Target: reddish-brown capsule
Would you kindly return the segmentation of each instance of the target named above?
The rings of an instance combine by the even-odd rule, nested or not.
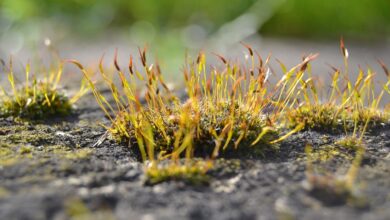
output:
[[[382,60],[379,60],[378,58],[378,62],[381,66],[387,77],[390,77],[390,73],[389,70]]]
[[[183,73],[184,77],[186,82],[188,82],[189,79],[187,70],[184,70]]]
[[[348,51],[345,46],[343,37],[341,37],[340,40],[340,49],[342,53],[345,58],[348,58],[349,54],[348,55]]]
[[[116,48],[114,56],[114,65],[117,71],[121,71],[121,70],[118,64],[117,59],[118,51]]]
[[[227,60],[222,56],[216,53],[211,53],[213,54],[219,58],[225,65],[227,64]]]
[[[203,54],[204,53],[200,52],[199,53],[197,57],[196,64],[199,64],[201,61]]]
[[[141,52],[141,50],[138,46],[138,49],[141,61],[143,66],[146,67],[146,48],[144,48]]]
[[[260,55],[256,50],[255,52],[258,58],[260,68],[264,67],[263,66],[263,61]]]
[[[130,55],[128,67],[129,68],[129,72],[132,74],[134,74],[133,65],[133,57]]]
[[[162,72],[159,64],[157,63],[156,62],[156,66],[157,74],[160,75],[161,75]]]
[[[252,56],[253,58],[254,53],[252,48],[248,45],[242,42],[240,42],[244,47],[248,49],[250,56]]]

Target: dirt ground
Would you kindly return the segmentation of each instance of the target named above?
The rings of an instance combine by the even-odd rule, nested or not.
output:
[[[347,150],[329,147],[344,134],[333,134],[310,131],[301,132],[289,137],[280,147],[279,151],[267,153],[264,157],[243,157],[219,159],[210,174],[209,184],[199,185],[190,185],[183,182],[166,182],[156,185],[146,185],[142,164],[137,161],[131,149],[108,140],[98,147],[91,147],[105,131],[99,124],[107,122],[91,94],[82,98],[75,113],[64,120],[59,119],[34,124],[15,122],[11,119],[0,119],[0,219],[140,219],[144,220],[159,219],[339,219],[390,219],[390,124],[385,124],[375,130],[369,131],[365,138],[367,149],[355,184],[356,198],[352,202],[339,195],[329,192],[310,191],[305,188],[306,155],[303,148],[308,143],[312,144],[315,153],[321,161],[313,164],[319,172],[329,172],[336,176],[345,174],[350,166],[354,153]]]

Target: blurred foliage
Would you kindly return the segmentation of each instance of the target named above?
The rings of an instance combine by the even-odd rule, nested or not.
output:
[[[31,29],[31,24],[55,24],[56,28],[65,27],[84,35],[92,35],[109,28],[125,28],[135,24],[140,21],[145,22],[153,28],[158,33],[167,30],[184,27],[190,24],[197,24],[202,26],[209,34],[216,30],[223,24],[247,12],[256,3],[262,3],[266,0],[196,0],[191,1],[175,0],[109,0],[0,0],[0,27],[6,23],[15,26],[27,26]],[[357,38],[379,38],[390,34],[390,0],[358,0],[354,1],[348,0],[285,0],[277,10],[273,12],[273,16],[260,28],[260,33],[270,35],[323,38],[336,37],[342,35]],[[260,11],[253,14],[259,17]]]
[[[337,38],[342,35],[350,38],[359,39],[386,38],[390,32],[390,0],[319,0],[315,1],[309,0],[288,0],[277,10],[270,20],[267,21],[261,29],[261,32],[265,34],[284,36],[294,36],[302,38]]]
[[[46,0],[0,0],[3,16],[12,22],[17,23],[22,23],[28,19],[50,19],[57,22],[66,23],[74,28],[86,31],[103,28],[109,26],[121,26],[130,25],[138,21],[146,21],[161,29],[178,27],[183,26],[189,23],[200,23],[211,28],[218,26],[229,20],[234,18],[241,14],[257,0],[230,0],[228,5],[225,0],[204,0],[190,1],[166,0],[162,1],[152,0],[133,0],[129,1],[119,0],[66,0],[62,1]]]

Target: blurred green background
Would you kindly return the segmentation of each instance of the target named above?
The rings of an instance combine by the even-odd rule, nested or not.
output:
[[[337,37],[341,35],[357,39],[383,39],[390,33],[390,1],[386,0],[286,0],[211,0],[184,1],[180,0],[50,0],[0,0],[1,11],[1,24],[3,32],[9,28],[29,28],[43,25],[54,24],[53,28],[66,28],[79,37],[90,37],[108,29],[126,29],[140,21],[145,21],[152,26],[156,33],[186,26],[190,24],[197,24],[202,26],[208,35],[217,29],[222,25],[246,13],[250,12],[261,19],[261,14],[265,12],[272,14],[256,28],[262,35],[277,36],[290,36],[304,38],[319,38],[323,39]],[[277,7],[271,6],[269,2],[277,2]]]
[[[294,56],[300,56],[302,46],[293,41],[298,38],[301,42],[316,42],[306,47],[312,52],[320,42],[330,42],[336,46],[341,35],[350,42],[361,42],[380,45],[384,42],[389,42],[390,30],[390,0],[384,0],[109,0],[0,0],[0,57],[7,57],[10,53],[25,60],[33,56],[27,52],[38,50],[49,42],[61,51],[61,55],[82,60],[96,60],[104,52],[112,53],[117,46],[123,54],[126,50],[125,60],[129,53],[136,53],[136,47],[147,45],[152,54],[160,59],[163,69],[177,73],[184,60],[184,52],[196,53],[202,48],[224,54],[230,53],[228,49],[255,35],[258,43],[254,42],[263,49],[270,42],[261,43],[261,39],[279,39],[273,49],[279,51],[280,57],[295,49]],[[292,49],[285,46],[283,39],[287,39],[288,45],[296,45]],[[296,57],[286,57],[296,63]],[[330,54],[327,58],[331,59],[334,55]],[[376,48],[370,49],[375,54]]]

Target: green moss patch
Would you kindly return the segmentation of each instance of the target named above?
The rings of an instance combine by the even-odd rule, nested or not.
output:
[[[61,116],[65,116],[71,114],[72,106],[68,98],[64,94],[57,90],[49,88],[49,85],[42,84],[42,85],[34,87],[29,90],[23,89],[15,93],[19,95],[10,96],[6,96],[2,98],[4,99],[0,104],[0,115],[3,117],[7,117],[11,116],[19,118],[34,120],[48,118],[46,117]]]
[[[146,184],[152,184],[150,185],[156,184],[167,181],[182,181],[191,184],[199,185],[200,184],[207,184],[209,180],[207,173],[212,166],[212,163],[209,161],[198,160],[196,161],[187,161],[183,163],[179,161],[175,163],[166,161],[168,163],[164,163],[154,164],[152,163],[147,166],[145,171],[147,179],[146,180]]]
[[[353,131],[355,127],[363,127],[367,122],[370,127],[374,127],[379,125],[383,123],[387,123],[390,117],[390,114],[376,110],[374,110],[369,108],[353,109],[346,108],[334,105],[335,104],[325,104],[321,105],[305,105],[291,111],[287,114],[288,118],[289,126],[294,127],[301,123],[304,123],[304,129],[311,129],[321,131]]]

